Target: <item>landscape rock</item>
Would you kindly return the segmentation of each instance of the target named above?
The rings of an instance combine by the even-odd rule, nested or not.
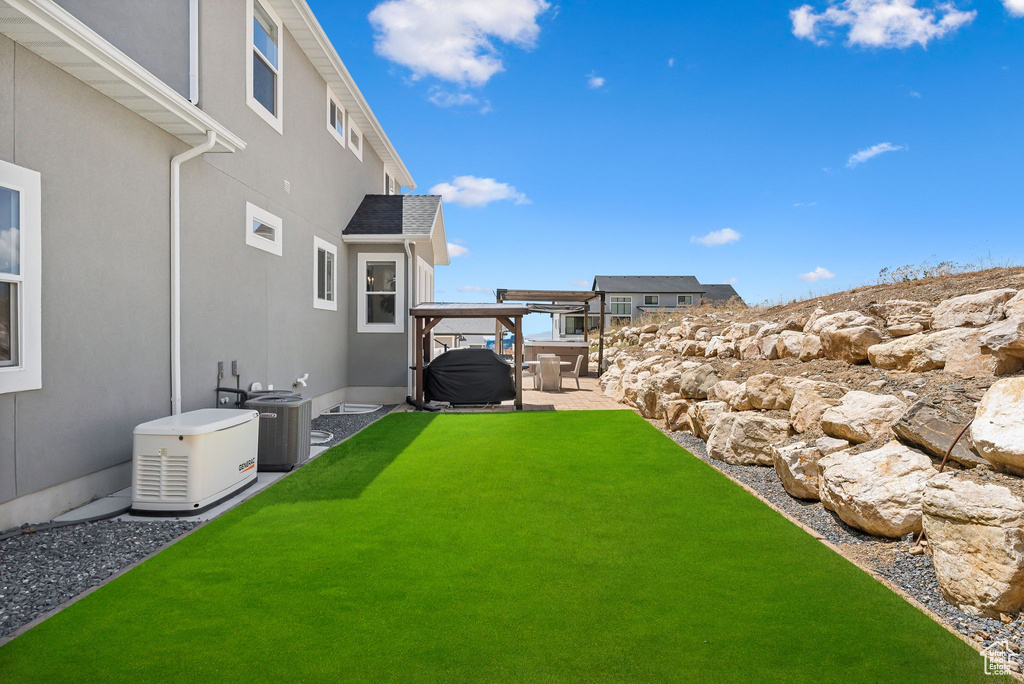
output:
[[[818,448],[812,445],[799,442],[781,447],[775,446],[771,451],[774,467],[786,491],[792,496],[803,499],[818,500],[818,473],[817,464],[822,455]]]
[[[666,395],[673,395],[678,398],[679,385],[682,375],[677,369],[646,377],[639,383],[635,400],[635,404],[644,418],[659,418],[663,409]]]
[[[1001,376],[1015,373],[1024,368],[1024,356],[1014,356],[1006,348],[1000,345],[994,349],[983,345],[982,339],[986,337],[987,328],[970,335],[956,340],[946,349],[945,371],[962,378],[972,378],[982,376]],[[999,326],[1012,321],[1003,321],[990,327]]]
[[[771,447],[789,437],[790,433],[788,421],[769,417],[757,412],[731,412],[721,415],[710,434],[707,443],[708,454],[711,458],[735,465],[773,465]]]
[[[1019,358],[1024,358],[1024,315],[1015,315],[1003,321],[998,322],[982,329],[979,339],[980,346],[985,350]]]
[[[805,333],[791,330],[785,330],[779,334],[776,344],[776,357],[781,359],[792,358],[799,358],[805,335]]]
[[[804,433],[820,424],[820,419],[826,410],[837,403],[847,391],[843,388],[832,383],[806,381],[795,390],[790,407],[790,422],[795,432]]]
[[[688,399],[707,399],[709,389],[719,381],[712,365],[700,365],[681,374],[678,390],[681,396]]]
[[[927,302],[908,300],[889,300],[883,303],[870,306],[869,311],[877,317],[884,319],[886,327],[890,329],[901,326],[920,325],[922,330],[929,325],[933,306]]]
[[[906,410],[906,405],[896,397],[889,395],[877,395],[862,391],[851,391],[843,396],[839,403],[825,410],[821,418],[821,426],[824,433],[832,437],[844,439],[856,443],[868,442],[883,436]]]
[[[823,357],[822,345],[820,336],[811,334],[805,334],[802,343],[799,358],[800,362],[807,362]]]
[[[961,328],[955,328],[932,333],[913,335],[874,345],[867,350],[869,360],[872,366],[886,370],[899,370],[913,372],[921,372],[943,368],[950,348],[956,343],[975,334],[973,330]]]
[[[931,312],[931,329],[940,330],[959,327],[981,327],[1002,319],[1005,313],[1005,304],[1018,293],[1014,289],[999,289],[952,298],[939,303]]]
[[[1000,379],[983,396],[970,430],[973,442],[980,456],[986,460],[998,471],[1008,472],[1014,475],[1024,476],[1024,377]]]
[[[868,361],[868,349],[873,346],[882,342],[883,338],[880,332],[876,328],[869,326],[859,326],[832,330],[824,330],[821,334],[822,350],[825,358],[844,361],[850,364],[860,364]]]
[[[690,430],[690,423],[688,415],[690,408],[694,405],[693,401],[685,399],[678,399],[667,402],[664,409],[665,425],[667,431],[686,431]]]
[[[1007,301],[1004,307],[1004,315],[1008,318],[1016,316],[1020,316],[1024,317],[1024,289],[1016,294],[1014,297]]]
[[[922,502],[924,531],[927,537],[939,586],[944,598],[965,612],[998,618],[1000,613],[1015,614],[1024,606],[1024,494],[1020,480],[979,468],[976,472],[954,471],[941,473],[930,479],[925,487]]]
[[[866,326],[874,326],[878,323],[874,318],[857,311],[844,311],[819,317],[808,323],[804,331],[815,335],[819,335],[826,331],[834,331],[846,328]]]
[[[707,440],[720,417],[728,411],[728,406],[725,402],[717,401],[703,401],[695,404],[688,410],[688,417],[690,424],[691,432],[700,439]]]
[[[893,338],[903,337],[919,333],[925,331],[925,325],[921,323],[906,323],[888,327],[887,330]]]
[[[759,410],[789,410],[796,390],[799,386],[810,381],[802,378],[786,377],[769,374],[761,374],[750,377],[745,384],[746,394],[750,407]]]
[[[830,454],[848,449],[851,445],[845,440],[835,438],[827,436],[823,436],[815,441],[815,446],[823,457]]]
[[[928,456],[894,441],[876,450],[859,453],[839,452],[823,458],[819,486],[819,495],[824,506],[833,511],[848,525],[877,536],[896,538],[921,529],[921,498],[926,482],[937,473]]]
[[[893,426],[893,431],[904,444],[918,449],[941,461],[957,438],[960,437],[949,456],[950,460],[968,468],[972,468],[987,463],[969,449],[969,434],[960,436],[969,419],[945,404],[926,398],[911,405]]]

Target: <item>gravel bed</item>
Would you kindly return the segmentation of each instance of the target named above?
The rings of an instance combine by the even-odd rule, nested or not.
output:
[[[88,589],[103,583],[111,576],[127,566],[140,560],[199,524],[190,520],[164,520],[140,522],[116,520],[74,525],[14,537],[0,542],[0,637],[8,634]]]
[[[707,454],[705,442],[686,432],[665,432],[668,436],[696,456],[735,481],[747,485],[783,512],[818,532],[849,558],[867,566],[920,602],[950,627],[984,647],[1005,638],[1015,645],[1024,644],[1024,616],[1017,616],[1005,625],[1001,620],[973,616],[958,609],[941,596],[931,559],[927,554],[913,555],[909,554],[914,534],[895,540],[874,537],[848,526],[819,503],[794,499],[785,491],[773,468],[760,466],[738,466],[711,459]]]
[[[371,413],[328,416],[317,416],[312,421],[312,429],[331,432],[334,436],[331,441],[322,446],[334,446],[355,433],[379,419],[395,408],[398,404],[386,404],[380,409]]]

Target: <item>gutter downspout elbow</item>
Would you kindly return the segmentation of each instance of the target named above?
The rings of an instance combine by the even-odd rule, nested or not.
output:
[[[181,413],[181,317],[180,294],[180,230],[181,226],[180,207],[180,168],[183,163],[207,152],[217,144],[217,133],[211,129],[207,134],[207,141],[172,158],[171,163],[170,194],[170,250],[171,260],[170,267],[171,315],[170,327],[171,331],[170,343],[171,389],[171,410],[173,416]]]

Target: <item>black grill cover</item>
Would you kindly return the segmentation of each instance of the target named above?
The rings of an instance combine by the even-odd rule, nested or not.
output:
[[[447,402],[453,404],[477,404],[498,403],[515,398],[512,366],[489,349],[458,349],[445,352],[430,362],[424,369],[424,382],[425,400]]]

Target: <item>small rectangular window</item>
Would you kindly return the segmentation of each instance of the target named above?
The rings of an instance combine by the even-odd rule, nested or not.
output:
[[[346,124],[345,119],[346,119],[345,110],[329,87],[328,86],[327,91],[328,110],[327,125],[328,130],[343,148],[346,144],[345,129]]]
[[[392,189],[392,180],[389,174],[385,171],[384,180],[384,192],[387,196],[393,194]]]
[[[368,254],[364,253],[359,255],[359,296],[358,303],[359,315],[358,326],[359,332],[403,332],[406,315],[404,308],[404,256],[393,254]]]
[[[692,295],[679,295],[677,298],[677,305],[681,306],[686,305],[692,305],[693,302]]]
[[[282,245],[283,241],[283,224],[280,218],[252,204],[247,202],[246,209],[245,239],[247,245],[281,256],[283,251]]]
[[[258,0],[249,0],[250,19],[249,24],[250,39],[247,48],[248,76],[248,88],[247,101],[250,107],[281,133],[282,61],[281,41],[282,33],[282,25],[279,18],[270,7],[263,4]]]
[[[333,311],[337,311],[336,293],[337,271],[337,246],[314,236],[314,308]]]
[[[610,298],[610,314],[613,316],[631,316],[632,301],[630,297],[614,296]]]
[[[644,295],[644,306],[655,306],[659,305],[659,295]]]
[[[348,147],[357,157],[361,162],[363,157],[362,153],[363,135],[360,129],[352,122],[351,117],[349,117],[348,127],[349,125]]]

